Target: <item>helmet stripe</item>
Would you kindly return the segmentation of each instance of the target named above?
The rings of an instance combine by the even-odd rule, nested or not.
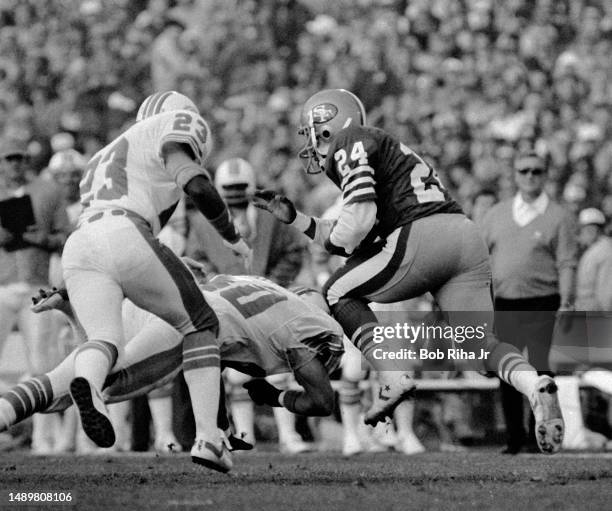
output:
[[[151,115],[155,115],[160,113],[164,102],[167,97],[174,93],[173,91],[167,91],[169,92],[160,93],[160,96],[153,107]]]
[[[143,119],[149,117],[151,108],[152,105],[159,94],[160,93],[156,93],[151,95],[145,100],[146,105],[144,109],[143,110]]]

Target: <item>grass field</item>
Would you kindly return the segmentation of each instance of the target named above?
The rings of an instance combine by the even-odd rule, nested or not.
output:
[[[341,510],[360,511],[422,509],[510,509],[514,511],[555,509],[612,510],[612,454],[584,455],[561,454],[556,456],[531,455],[503,456],[489,450],[478,450],[467,453],[427,453],[410,457],[389,453],[364,455],[346,460],[336,453],[315,453],[296,456],[285,456],[270,452],[257,452],[234,456],[235,468],[228,476],[211,472],[193,464],[186,454],[164,457],[146,454],[84,457],[32,457],[24,452],[0,453],[0,510],[25,508],[23,504],[10,504],[9,492],[34,491],[73,491],[73,509],[136,509],[275,510]],[[69,508],[54,504],[45,509]]]

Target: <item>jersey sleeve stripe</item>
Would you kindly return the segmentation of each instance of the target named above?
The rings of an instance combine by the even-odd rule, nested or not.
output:
[[[353,180],[363,176],[368,175],[373,176],[374,172],[372,168],[368,166],[359,166],[350,171],[348,175],[342,179],[341,186],[342,190],[349,183]]]
[[[363,183],[357,184],[349,190],[343,192],[343,199],[346,199],[357,194],[362,195],[360,194],[371,192],[375,193],[374,191],[373,182],[365,182]]]
[[[364,176],[352,182],[350,186],[346,186],[343,190],[344,195],[350,195],[353,191],[366,187],[363,185],[374,187],[375,183],[371,176]]]
[[[377,197],[375,193],[370,193],[366,194],[360,195],[355,195],[349,198],[350,199],[344,202],[345,205],[349,205],[355,203],[363,202],[376,201]]]

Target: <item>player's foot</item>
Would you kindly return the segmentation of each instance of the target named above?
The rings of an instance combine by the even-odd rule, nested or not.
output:
[[[191,460],[195,463],[226,474],[233,466],[231,455],[223,440],[219,440],[217,445],[200,437],[201,438],[197,438],[191,450]]]
[[[412,397],[416,388],[415,382],[408,373],[404,373],[395,371],[380,372],[380,386],[378,394],[372,406],[365,415],[364,422],[368,425],[374,426],[379,422],[384,421],[386,417],[391,417],[395,409],[399,403]]]
[[[68,296],[66,289],[62,289],[52,288],[52,290],[48,290],[40,289],[38,295],[32,298],[33,305],[31,306],[31,310],[35,313],[56,309],[65,312],[70,311],[70,306]]]
[[[535,389],[530,400],[535,419],[535,434],[537,443],[540,450],[545,453],[552,454],[558,452],[561,448],[564,435],[564,422],[558,399],[558,389],[556,383],[550,376],[544,375],[539,378]]]
[[[163,435],[155,439],[154,446],[155,452],[167,454],[178,453],[182,452],[182,447],[176,438],[172,435]]]
[[[245,440],[246,434],[236,435],[230,432],[229,434],[225,434],[227,441],[227,447],[230,452],[237,451],[251,451],[255,445]]]
[[[344,457],[350,457],[362,453],[364,449],[359,438],[353,434],[345,434],[343,441],[343,446],[342,453]]]
[[[70,394],[80,414],[83,429],[89,438],[97,445],[104,448],[111,447],[115,442],[115,432],[106,407],[101,395],[97,389],[91,385],[87,379],[82,377],[75,377],[70,384]]]
[[[279,449],[282,454],[299,454],[313,451],[315,447],[311,444],[306,442],[296,433],[296,436],[291,436],[283,441],[279,442]]]
[[[413,434],[407,434],[400,438],[398,443],[395,445],[396,450],[406,455],[412,455],[421,453],[425,452],[425,448],[419,439]]]

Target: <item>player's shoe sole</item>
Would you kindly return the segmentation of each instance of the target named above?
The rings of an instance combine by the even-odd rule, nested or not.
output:
[[[73,400],[79,411],[83,429],[89,438],[99,447],[106,448],[113,446],[115,442],[115,434],[113,426],[101,397],[85,378],[81,377],[75,377],[70,384],[70,393]]]
[[[194,463],[219,472],[226,473],[230,471],[233,466],[231,456],[224,442],[221,442],[219,447],[218,447],[211,443],[202,439],[197,439],[191,450],[191,458]]]
[[[538,381],[536,388],[532,396],[532,407],[535,419],[535,431],[536,441],[540,450],[544,453],[553,454],[559,451],[562,445],[564,434],[564,422],[558,399],[558,389],[556,384],[550,376],[541,376]]]
[[[396,381],[385,383],[381,383],[377,398],[372,406],[365,415],[364,420],[365,424],[374,426],[379,422],[385,421],[386,417],[391,417],[396,407],[403,401],[413,397],[416,389],[416,385],[414,381],[408,374],[395,373]]]

